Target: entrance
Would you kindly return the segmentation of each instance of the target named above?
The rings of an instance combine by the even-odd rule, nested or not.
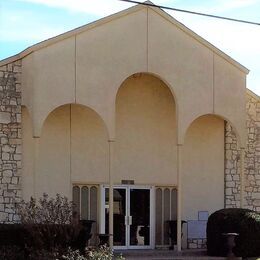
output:
[[[154,231],[152,227],[154,226],[152,215],[153,209],[153,199],[154,193],[152,187],[137,186],[131,185],[124,185],[120,186],[114,186],[113,194],[114,216],[114,249],[150,249],[154,247],[153,234]],[[109,187],[103,186],[101,190],[101,228],[101,233],[109,234]]]

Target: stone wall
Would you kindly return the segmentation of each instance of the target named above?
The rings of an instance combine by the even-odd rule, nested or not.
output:
[[[225,207],[228,208],[233,208],[240,207],[240,151],[238,150],[238,146],[236,136],[234,131],[229,123],[225,122],[225,182],[224,180],[225,186]]]
[[[260,211],[260,106],[259,97],[250,91],[247,91],[247,101],[246,105],[247,115],[246,123],[247,129],[247,142],[245,152],[245,174],[244,178],[245,188],[244,193],[245,207],[253,210]],[[240,207],[240,180],[239,169],[240,163],[236,137],[234,132],[230,124],[226,123],[225,132],[225,208],[236,207]]]
[[[19,202],[21,199],[21,189],[20,185],[21,179],[20,180],[21,172],[21,61],[16,61],[7,65],[0,67],[0,223],[13,223],[19,220],[17,215],[15,213],[14,202]]]
[[[191,249],[206,249],[207,247],[206,242],[207,244],[207,239],[188,239],[187,242],[188,247],[186,248]]]
[[[245,168],[245,199],[246,207],[260,212],[260,106],[259,97],[252,93],[249,93],[247,97],[247,125],[248,141],[246,149]]]

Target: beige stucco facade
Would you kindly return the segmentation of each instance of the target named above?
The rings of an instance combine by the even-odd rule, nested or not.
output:
[[[225,206],[225,126],[227,122],[231,125],[235,135],[238,149],[246,147],[247,134],[246,129],[246,77],[248,70],[225,54],[161,10],[157,8],[138,5],[129,9],[33,46],[16,56],[0,62],[2,67],[17,60],[21,60],[20,80],[22,105],[21,116],[22,165],[20,187],[23,200],[33,196],[40,197],[44,191],[53,197],[57,192],[72,199],[72,185],[120,185],[123,180],[131,180],[136,185],[149,185],[153,187],[173,187],[177,189],[178,219],[178,248],[181,249],[180,241],[181,237],[180,226],[181,220],[197,220],[199,211],[211,213]],[[243,179],[243,166],[239,173]]]

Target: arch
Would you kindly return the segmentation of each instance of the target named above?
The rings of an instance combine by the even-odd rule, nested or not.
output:
[[[172,86],[162,77],[158,74],[151,72],[145,72],[139,71],[141,72],[137,72],[130,75],[121,81],[121,82],[116,90],[116,94],[114,100],[114,104],[116,104],[116,100],[120,89],[126,81],[130,79],[132,77],[137,77],[143,75],[150,75],[156,78],[157,78],[163,82],[169,89],[174,99],[176,110],[176,117],[178,114],[178,100],[175,92]]]
[[[224,116],[218,114],[208,113],[209,114],[204,114],[197,117],[185,128],[187,129],[184,129],[183,142],[185,142],[185,138],[189,129],[193,124],[195,122],[201,118],[208,116],[213,116],[221,119],[227,122],[231,125],[232,128],[235,133],[239,147],[241,147],[242,143],[241,136],[238,131],[234,124],[227,118]]]
[[[116,141],[116,150],[117,162],[115,174],[115,178],[119,180],[120,174],[124,174],[121,178],[131,178],[140,183],[149,183],[150,179],[160,184],[167,183],[169,178],[175,185],[177,181],[177,171],[176,167],[177,153],[177,117],[175,100],[171,90],[161,79],[149,73],[138,73],[131,76],[124,80],[117,92],[115,103]],[[158,175],[161,170],[163,177]]]
[[[74,104],[66,104],[54,109],[47,117],[44,122],[42,129],[41,137],[39,140],[37,171],[35,173],[35,191],[39,194],[45,192],[52,195],[59,193],[71,198],[71,182],[81,183],[87,180],[92,183],[99,183],[108,180],[108,133],[105,125],[102,119],[94,110],[82,105]]]
[[[225,156],[225,139],[224,124],[225,120],[221,117],[213,114],[206,114],[195,119],[189,126],[185,134],[185,138],[183,148],[183,160],[182,185],[183,215],[188,219],[194,219],[197,215],[199,209],[206,211],[210,214],[214,212],[216,209],[224,207],[224,192]]]
[[[65,106],[69,105],[73,105],[86,108],[87,109],[91,111],[101,120],[104,127],[106,131],[107,138],[109,139],[109,131],[106,123],[102,116],[95,110],[92,108],[88,106],[82,104],[76,103],[66,103],[55,107],[55,108],[49,110],[49,111],[45,117],[41,121],[40,129],[39,130],[39,136],[41,136],[42,130],[43,128],[45,123],[50,115],[59,109]]]

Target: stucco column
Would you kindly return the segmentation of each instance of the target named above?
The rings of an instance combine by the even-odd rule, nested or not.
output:
[[[33,137],[34,148],[34,152],[33,169],[33,197],[36,198],[36,178],[38,169],[39,161],[39,156],[40,142],[40,138],[38,137]]]
[[[113,140],[108,140],[109,148],[109,242],[110,248],[113,248],[113,215],[114,211],[113,206],[113,180],[114,162],[114,147],[115,141]]]
[[[177,192],[178,190],[177,197],[177,250],[180,252],[182,249],[182,232],[181,228],[182,214],[182,152],[183,148],[182,144],[178,144],[177,149],[177,183],[178,187]]]
[[[245,152],[245,148],[241,147],[240,150],[240,207],[243,208],[244,204],[244,168]]]

